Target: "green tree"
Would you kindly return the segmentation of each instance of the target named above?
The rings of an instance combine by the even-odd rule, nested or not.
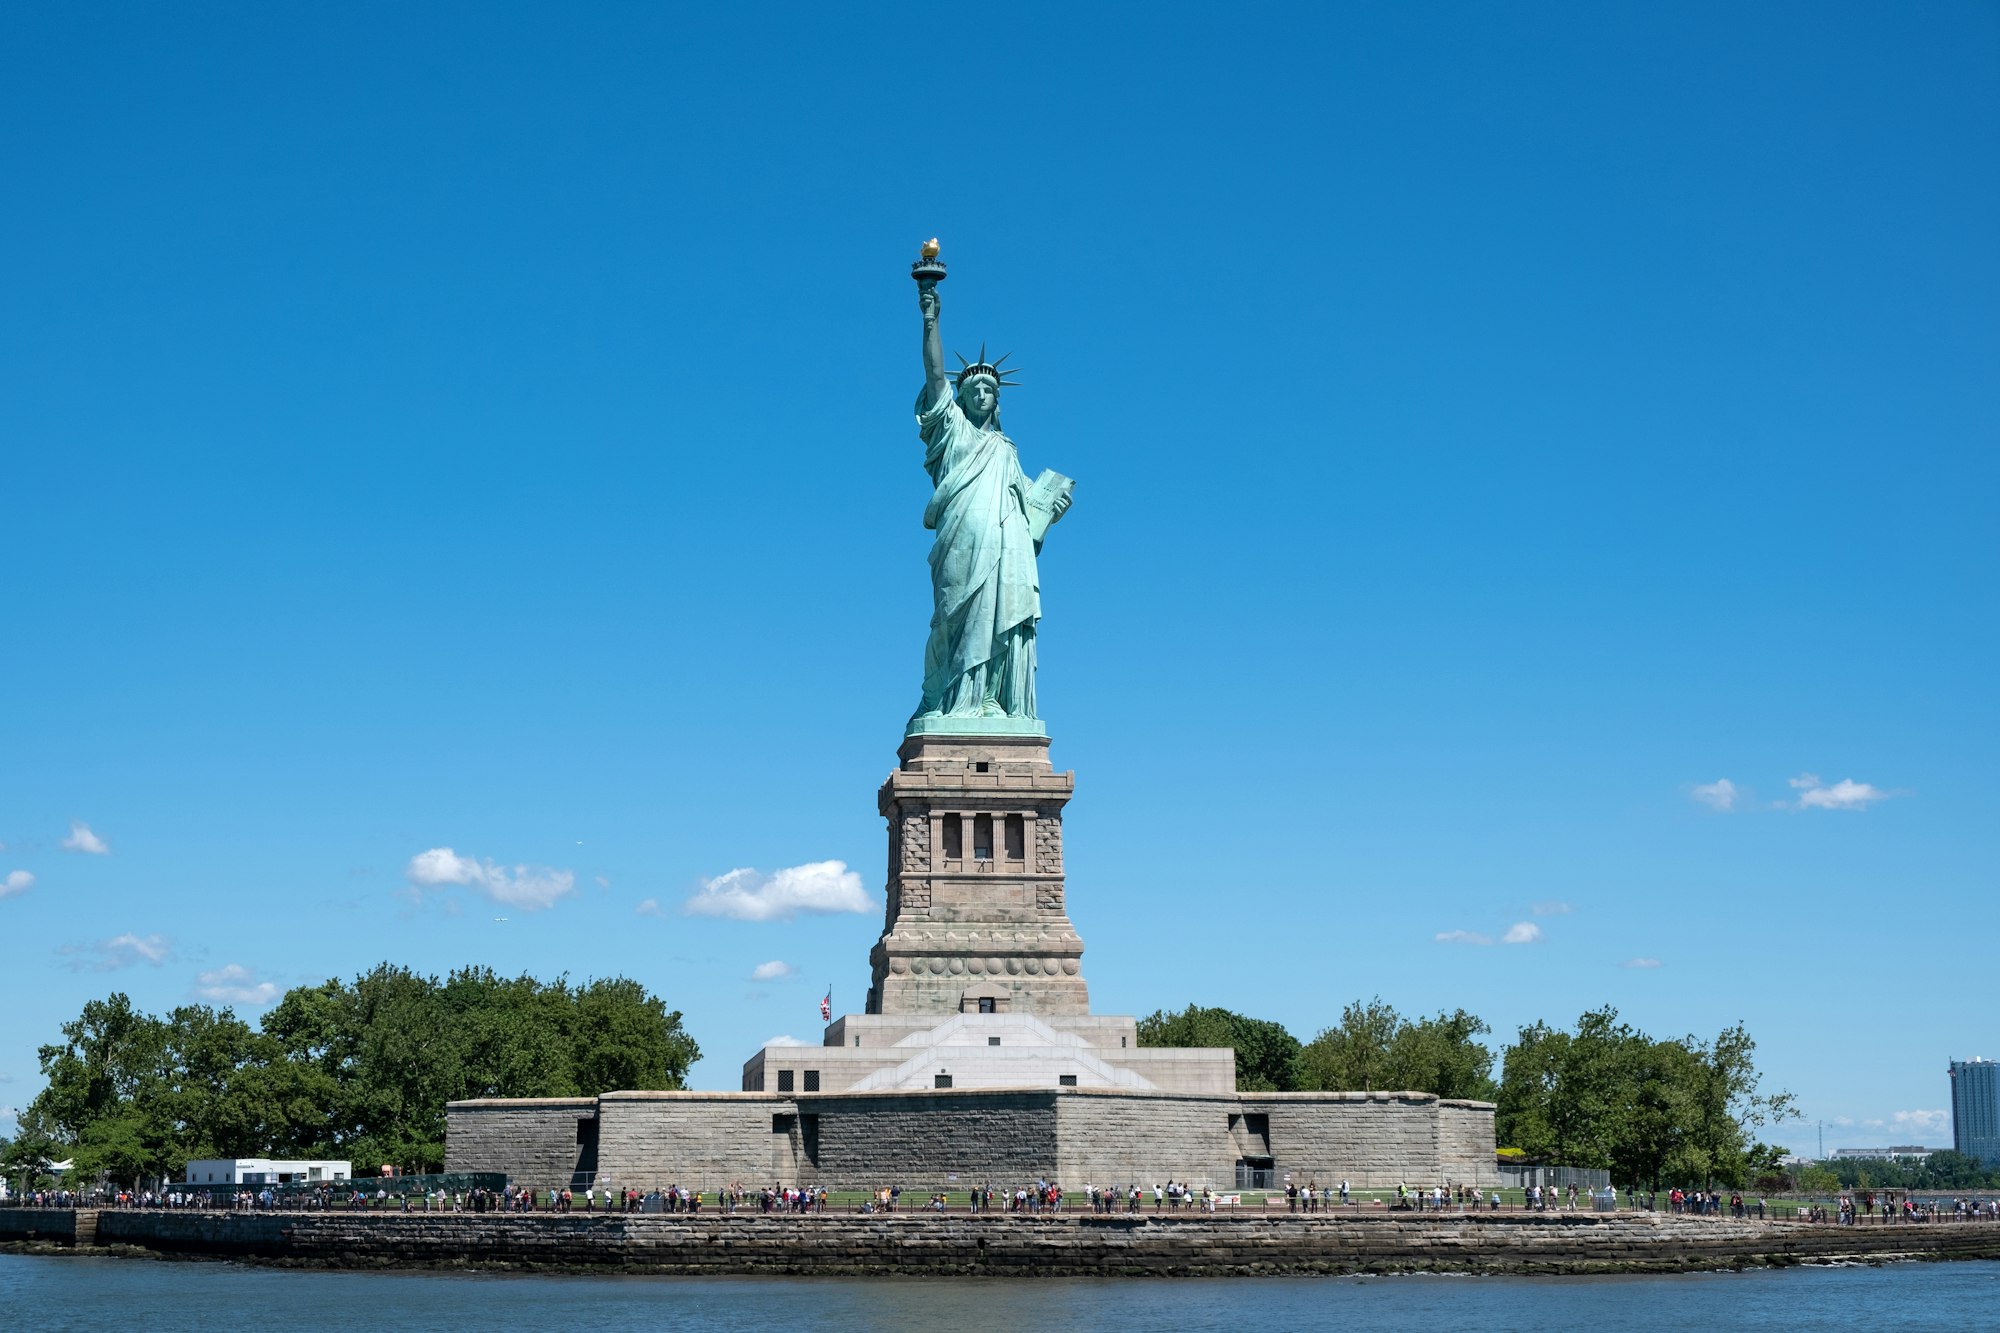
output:
[[[1300,1044],[1280,1023],[1250,1018],[1225,1009],[1200,1007],[1190,1004],[1186,1010],[1174,1013],[1161,1010],[1138,1021],[1138,1040],[1141,1047],[1230,1047],[1234,1049],[1237,1088],[1242,1091],[1284,1091],[1298,1089]]]
[[[624,1088],[661,1089],[682,1087],[687,1070],[700,1053],[695,1043],[681,1028],[681,1013],[667,1011],[662,1001],[647,994],[638,983],[624,979],[598,980],[575,993],[576,1022],[573,1035],[572,1058],[577,1086],[598,1091]]]
[[[61,1028],[63,1041],[39,1048],[40,1062],[47,1084],[29,1109],[50,1135],[64,1145],[82,1177],[106,1173],[123,1182],[168,1173],[174,1164],[166,1079],[167,1027],[159,1019],[136,1010],[126,994],[115,993],[105,999],[88,1001],[77,1019]]]
[[[1741,1187],[1753,1171],[1754,1132],[1765,1125],[1793,1117],[1795,1100],[1789,1092],[1761,1093],[1761,1077],[1753,1062],[1755,1044],[1741,1022],[1723,1030],[1712,1042],[1701,1042],[1690,1036],[1677,1042],[1689,1055],[1682,1072],[1692,1114],[1678,1155],[1667,1162],[1682,1178]]]
[[[700,1049],[682,1027],[682,1017],[629,979],[603,979],[575,988],[565,980],[502,979],[486,968],[461,969],[442,981],[385,963],[353,980],[294,988],[253,1028],[230,1011],[184,1005],[162,1019],[139,1012],[122,993],[88,1003],[58,1042],[40,1050],[46,1086],[21,1117],[22,1130],[1,1158],[13,1172],[72,1155],[82,1175],[129,1183],[177,1174],[191,1157],[266,1155],[351,1158],[361,1170],[384,1164],[434,1170],[443,1164],[445,1102],[468,1097],[586,1095],[623,1088],[680,1088]]]
[[[1322,1090],[1359,1090],[1390,1089],[1393,1083],[1392,1048],[1405,1023],[1398,1011],[1377,997],[1365,1003],[1357,1001],[1344,1007],[1339,1025],[1325,1029],[1303,1048],[1301,1058],[1304,1087]]]
[[[1491,1032],[1485,1021],[1460,1009],[1404,1024],[1391,1047],[1391,1078],[1398,1089],[1430,1092],[1445,1098],[1491,1100],[1498,1088],[1491,1076],[1495,1054],[1478,1038]]]
[[[1742,1186],[1771,1160],[1770,1149],[1755,1140],[1755,1129],[1792,1115],[1792,1099],[1788,1093],[1763,1093],[1753,1059],[1754,1045],[1741,1023],[1723,1031],[1712,1043],[1689,1038],[1657,1040],[1618,1020],[1616,1011],[1608,1007],[1581,1015],[1572,1033],[1538,1022],[1525,1027],[1504,1055],[1496,1128],[1503,1143],[1557,1164],[1609,1169],[1618,1181],[1658,1188],[1667,1180],[1701,1186]]]
[[[1331,1090],[1373,1090],[1429,1092],[1447,1098],[1490,1100],[1497,1090],[1491,1076],[1495,1054],[1477,1038],[1491,1031],[1484,1021],[1462,1009],[1412,1022],[1377,997],[1367,1002],[1354,1002],[1344,1008],[1340,1023],[1321,1032],[1301,1050],[1302,1087]]]
[[[1911,1184],[1915,1188],[1938,1189],[1980,1189],[2000,1187],[2000,1168],[1988,1168],[1977,1158],[1952,1150],[1937,1150],[1921,1163],[1912,1165]]]
[[[41,1114],[32,1107],[22,1109],[18,1117],[16,1132],[0,1151],[0,1169],[8,1180],[27,1189],[53,1184],[55,1177],[46,1169],[50,1163],[63,1159],[64,1143],[50,1132]]]

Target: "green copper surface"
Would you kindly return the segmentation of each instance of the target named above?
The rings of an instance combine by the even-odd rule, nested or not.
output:
[[[906,729],[906,735],[973,736],[1023,736],[1044,737],[1048,735],[1044,721],[1028,717],[925,715],[921,714],[912,718]]]
[[[919,280],[925,383],[916,401],[917,427],[925,446],[924,466],[935,487],[923,523],[937,534],[929,557],[935,606],[925,650],[922,698],[905,734],[1045,735],[1035,704],[1036,632],[1040,614],[1037,556],[1048,529],[1068,508],[1074,483],[1059,474],[1047,471],[1031,483],[1022,469],[1014,443],[1000,430],[999,377],[976,365],[954,387],[946,371],[939,331],[939,299],[936,281]]]

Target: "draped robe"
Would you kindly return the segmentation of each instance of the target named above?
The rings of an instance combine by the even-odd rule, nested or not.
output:
[[[935,487],[925,511],[924,526],[937,532],[929,557],[934,595],[934,611],[925,652],[923,695],[916,716],[1034,717],[1035,626],[1040,616],[1038,570],[1026,512],[1028,484],[1013,443],[997,428],[988,431],[972,424],[951,392],[930,403],[928,387],[917,399],[917,422],[925,447],[924,465]]]

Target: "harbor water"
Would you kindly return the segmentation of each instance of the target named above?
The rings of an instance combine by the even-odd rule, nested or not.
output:
[[[1965,1328],[1990,1326],[2000,1310],[2000,1262],[1914,1263],[1663,1276],[1542,1278],[1441,1276],[1205,1279],[876,1279],[607,1277],[290,1270],[224,1262],[0,1254],[0,1316],[10,1328],[58,1331],[137,1327],[155,1333],[254,1327],[265,1333],[361,1326],[436,1329],[603,1327],[673,1330],[772,1324],[819,1329],[951,1328],[1034,1329],[1157,1327],[1190,1330],[1346,1325],[1501,1330],[1681,1328],[1721,1324],[1798,1331],[1884,1327]]]

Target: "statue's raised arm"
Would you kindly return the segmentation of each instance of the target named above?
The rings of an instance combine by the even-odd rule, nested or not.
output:
[[[949,378],[946,371],[939,327],[940,300],[936,280],[920,280],[919,285],[919,304],[923,322],[922,352],[926,387],[926,407],[933,407],[951,392]]]

